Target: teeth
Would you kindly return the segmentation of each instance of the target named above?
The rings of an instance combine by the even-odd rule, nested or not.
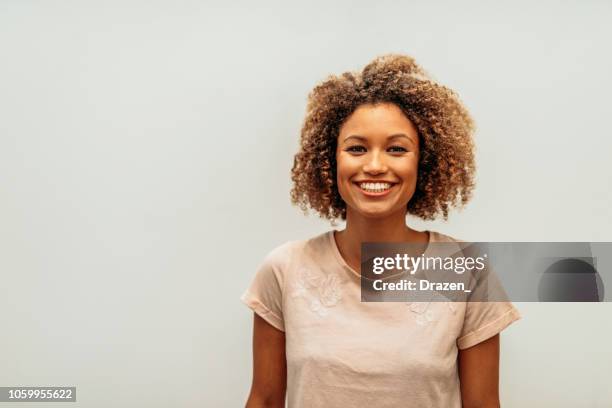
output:
[[[360,188],[369,192],[382,192],[390,188],[392,184],[386,183],[373,183],[367,182],[365,183],[360,183]]]

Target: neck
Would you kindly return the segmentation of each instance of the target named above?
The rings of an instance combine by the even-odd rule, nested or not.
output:
[[[415,230],[406,225],[405,217],[406,213],[397,213],[384,218],[370,218],[364,217],[347,208],[346,228],[335,235],[337,245],[341,254],[349,266],[356,271],[360,270],[361,243],[366,242],[398,242],[427,243],[429,239],[428,233]]]

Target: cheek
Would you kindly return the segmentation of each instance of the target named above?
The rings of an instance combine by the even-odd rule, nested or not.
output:
[[[339,154],[336,158],[336,182],[338,191],[342,198],[346,201],[348,190],[350,188],[351,178],[358,172],[359,166],[352,157],[346,157],[345,155]]]
[[[418,157],[414,157],[409,160],[406,160],[402,165],[400,169],[397,169],[407,178],[415,178],[415,180],[418,173]]]
[[[398,168],[398,173],[400,173],[402,178],[406,184],[406,188],[407,186],[411,191],[411,195],[416,188],[417,181],[418,177],[418,160],[411,160],[403,165],[401,168]]]
[[[418,166],[414,166],[407,170],[407,176],[411,181],[416,182],[416,181],[418,174]]]
[[[336,169],[337,177],[339,181],[345,180],[353,176],[356,170],[359,166],[355,162],[354,158],[350,157],[346,157],[346,155],[340,154],[336,156]]]

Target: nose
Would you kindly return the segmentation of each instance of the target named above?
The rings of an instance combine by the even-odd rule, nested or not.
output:
[[[366,161],[363,166],[363,172],[371,174],[380,174],[384,173],[388,171],[388,169],[383,157],[382,153],[377,151],[373,151],[367,155]]]

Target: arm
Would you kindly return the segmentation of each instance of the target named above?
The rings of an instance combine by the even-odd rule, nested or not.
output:
[[[464,408],[497,408],[500,406],[499,395],[499,334],[494,336],[478,344],[463,350],[459,350],[458,357],[459,374],[462,403]]]
[[[245,408],[280,408],[285,407],[286,375],[285,338],[285,333],[275,328],[254,312],[253,347],[253,379],[250,393]]]

